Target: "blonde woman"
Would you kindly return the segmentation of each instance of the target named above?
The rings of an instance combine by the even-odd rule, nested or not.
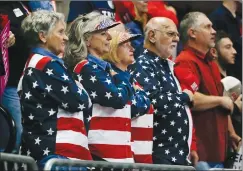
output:
[[[131,99],[132,104],[131,107],[131,114],[132,120],[131,124],[132,140],[132,149],[134,154],[134,158],[135,162],[140,163],[152,163],[152,149],[153,139],[152,141],[153,135],[153,108],[146,94],[138,84],[135,80],[130,80],[131,84],[133,84],[134,89],[134,93]],[[103,56],[103,59],[110,62],[114,71],[120,74],[124,74],[128,72],[127,70],[128,66],[134,62],[134,58],[133,54],[134,50],[132,46],[130,41],[139,37],[141,35],[133,35],[125,31],[116,31],[112,30],[110,32],[112,39],[110,42],[110,52]]]
[[[130,101],[135,91],[129,81],[130,77],[129,73],[117,73],[112,71],[110,63],[102,59],[103,55],[109,52],[110,46],[110,42],[112,38],[108,31],[108,29],[117,25],[110,19],[97,12],[92,12],[86,15],[80,16],[72,22],[68,35],[69,39],[66,50],[65,58],[70,69],[74,69],[75,78],[83,85],[90,95],[93,104],[91,111],[87,111],[85,115],[88,117],[89,125],[88,137],[89,143],[89,148],[92,154],[94,160],[103,160],[113,162],[121,162],[132,163],[134,162],[131,148],[131,116],[130,112],[131,108]]]

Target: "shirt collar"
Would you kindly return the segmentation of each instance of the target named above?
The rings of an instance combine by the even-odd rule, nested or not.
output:
[[[51,52],[46,50],[46,49],[40,47],[36,47],[30,50],[32,51],[30,52],[34,53],[50,57],[55,60],[60,62],[60,63],[64,64],[64,61],[60,58]]]
[[[163,62],[167,61],[170,65],[174,65],[174,62],[169,58],[173,58],[172,57],[166,58],[168,59],[163,59],[158,56],[158,55],[151,51],[145,48],[144,47],[143,55],[149,56],[155,59],[156,58],[157,58],[162,62]]]
[[[111,67],[110,63],[109,63],[105,61],[90,54],[88,54],[87,58],[89,61],[94,63],[98,65],[104,70],[106,70],[107,67],[111,68]]]
[[[198,57],[204,60],[205,59],[207,55],[197,50],[196,49],[189,46],[186,46],[184,49],[189,51],[196,55]]]

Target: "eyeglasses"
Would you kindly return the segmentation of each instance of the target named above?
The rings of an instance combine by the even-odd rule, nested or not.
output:
[[[180,34],[176,32],[168,31],[170,32],[164,32],[160,30],[156,29],[153,30],[158,31],[162,33],[167,35],[168,37],[173,38],[180,37]]]

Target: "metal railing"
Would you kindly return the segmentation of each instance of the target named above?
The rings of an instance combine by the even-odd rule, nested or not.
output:
[[[4,153],[0,153],[0,170],[2,171],[17,170],[21,170],[18,168],[22,167],[22,170],[26,170],[37,171],[38,169],[37,165],[34,159],[28,156],[19,155],[15,154]]]
[[[63,167],[67,168],[64,170],[81,170],[85,167],[90,169],[91,170],[99,168],[100,171],[109,169],[113,170],[116,169],[122,170],[126,170],[147,171],[166,171],[170,170],[177,171],[182,170],[191,171],[195,171],[195,168],[191,166],[171,165],[148,164],[134,163],[123,163],[99,161],[84,161],[76,160],[58,159],[50,159],[45,165],[44,170],[56,170],[58,171],[59,168]]]

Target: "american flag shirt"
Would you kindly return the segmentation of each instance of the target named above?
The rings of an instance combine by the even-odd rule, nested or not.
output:
[[[174,75],[173,68],[173,62],[169,60],[162,59],[152,52],[151,52],[144,48],[144,52],[136,59],[136,63],[131,66],[130,70],[132,77],[136,79],[142,86],[154,106],[154,119],[153,152],[153,162],[157,164],[164,164],[163,161],[168,161],[169,163],[181,165],[188,165],[188,155],[189,155],[192,136],[192,124],[191,115],[187,105],[190,101],[189,96],[182,92],[178,82]]]
[[[22,114],[22,120],[23,128],[21,153],[25,155],[33,157],[38,162],[49,155],[55,154],[71,158],[86,160],[92,160],[88,145],[88,141],[83,119],[83,110],[87,109],[92,106],[90,99],[87,93],[81,85],[77,85],[73,79],[72,74],[68,72],[64,65],[62,60],[50,52],[42,48],[32,48],[32,53],[26,63],[23,74],[19,82],[18,91],[20,98]]]

